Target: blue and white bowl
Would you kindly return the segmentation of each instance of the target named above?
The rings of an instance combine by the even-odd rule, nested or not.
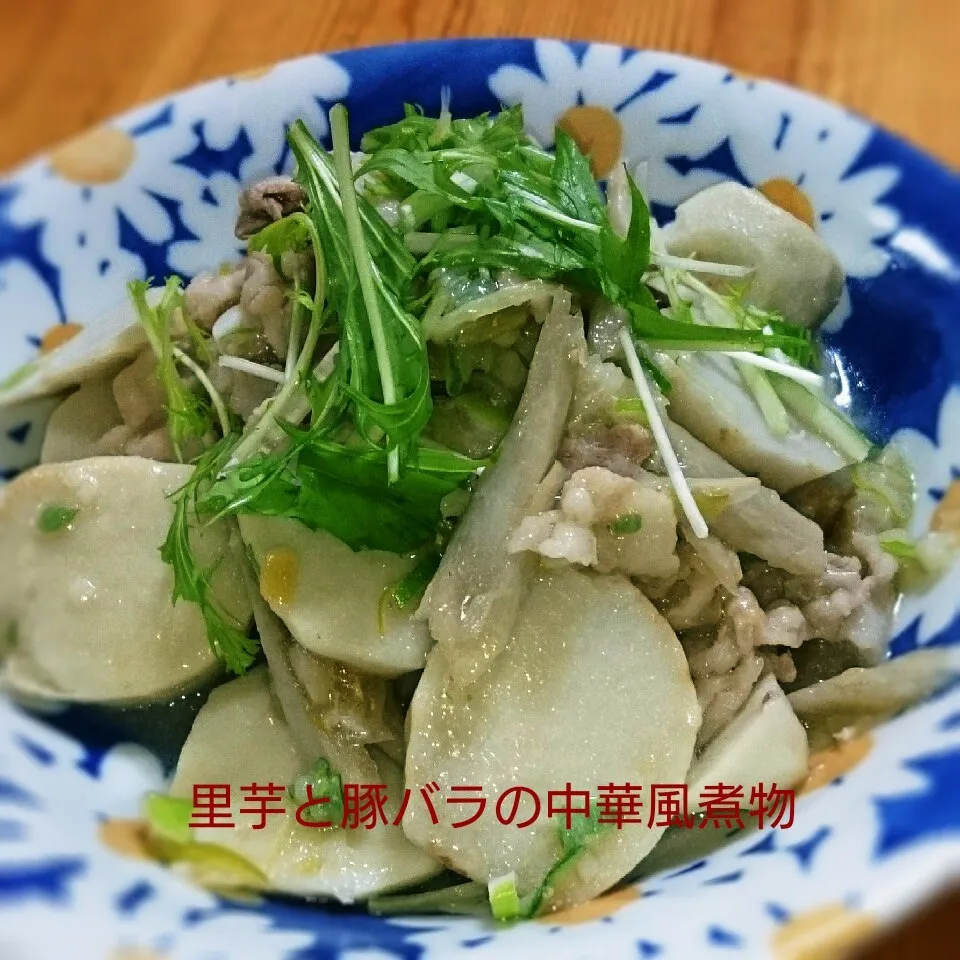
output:
[[[138,109],[22,168],[0,184],[0,375],[28,359],[54,324],[91,321],[123,296],[124,282],[134,277],[194,274],[237,253],[232,227],[240,185],[289,166],[284,128],[300,116],[323,136],[327,107],[344,99],[356,132],[396,119],[405,100],[436,112],[442,86],[450,87],[454,112],[463,116],[522,102],[531,132],[548,145],[559,118],[593,138],[594,154],[646,162],[646,185],[661,219],[683,198],[723,178],[757,186],[812,223],[843,261],[848,277],[845,296],[828,322],[829,339],[845,356],[853,408],[879,440],[899,435],[918,468],[917,529],[924,529],[941,499],[960,494],[960,178],[916,150],[841,108],[780,85],[737,75],[722,67],[662,53],[542,40],[471,40],[399,45],[303,58],[254,74],[222,79]],[[827,757],[812,789],[798,800],[794,827],[756,834],[673,872],[561,915],[504,929],[467,919],[381,919],[350,911],[282,901],[247,907],[225,902],[141,857],[123,819],[136,816],[141,793],[160,784],[165,773],[156,759],[70,709],[41,722],[0,701],[0,956],[6,960],[170,960],[431,957],[771,957],[799,960],[855,942],[898,917],[960,873],[960,692],[955,688]],[[960,569],[928,594],[901,604],[893,653],[960,641]],[[45,404],[0,422],[0,469],[10,476],[37,457]]]

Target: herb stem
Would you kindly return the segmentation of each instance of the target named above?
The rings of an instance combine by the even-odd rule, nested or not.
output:
[[[180,348],[174,345],[172,349],[173,356],[193,373],[210,397],[212,404],[217,415],[222,435],[226,437],[230,432],[230,417],[223,399],[212,383],[203,369]]]
[[[629,369],[646,414],[649,424],[668,475],[676,493],[678,501],[695,536],[700,539],[706,538],[709,534],[708,526],[694,498],[669,439],[650,387],[642,368],[637,350],[629,331],[625,328],[620,331],[619,338],[624,351]]]
[[[818,392],[775,373],[773,384],[782,401],[804,425],[824,439],[851,462],[860,462],[866,458],[872,445],[846,417]]]
[[[523,191],[518,191],[523,198],[525,208],[538,215],[562,225],[590,233],[597,234],[601,233],[603,228],[599,225],[571,217],[541,202],[534,196]]]
[[[285,380],[293,377],[296,371],[299,353],[302,328],[303,307],[298,300],[293,300],[291,322],[284,372]]]
[[[789,435],[790,426],[786,408],[772,385],[768,376],[760,369],[742,362],[735,364],[744,382],[752,394],[771,433],[781,441]]]
[[[267,441],[268,436],[298,391],[302,389],[300,381],[305,378],[314,354],[323,324],[323,311],[326,295],[326,268],[319,236],[315,224],[304,214],[295,214],[302,222],[310,235],[314,251],[316,274],[313,311],[304,342],[296,362],[296,376],[287,377],[277,393],[264,409],[259,418],[246,436],[242,438],[232,453],[229,464],[242,463],[258,452]]]
[[[740,363],[746,364],[779,374],[788,379],[815,387],[824,387],[824,378],[817,373],[797,366],[791,363],[769,358],[763,355],[739,351],[723,351]]]
[[[225,368],[247,373],[254,376],[280,384],[287,382],[287,376],[282,372],[264,364],[249,360],[245,358],[228,355],[222,355],[218,361],[218,365]]]
[[[397,391],[374,275],[375,268],[365,241],[353,176],[349,147],[349,133],[346,108],[340,103],[331,108],[330,115],[334,166],[339,188],[342,209],[363,299],[366,307],[385,405],[394,405],[397,400]],[[395,444],[388,452],[388,475],[391,482],[399,479],[399,450]]]
[[[753,268],[739,265],[697,260],[692,258],[674,256],[669,254],[651,251],[651,261],[659,267],[696,273],[704,273],[716,276],[722,276],[736,278],[746,277],[753,273]]]

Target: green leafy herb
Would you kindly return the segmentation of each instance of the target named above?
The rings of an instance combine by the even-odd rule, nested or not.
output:
[[[639,514],[624,514],[615,518],[608,526],[609,532],[618,537],[622,537],[634,534],[642,528],[643,524],[643,517]]]
[[[78,509],[60,505],[47,505],[41,509],[36,521],[36,526],[40,532],[48,534],[57,532],[69,527],[78,513]]]
[[[591,798],[589,806],[590,813],[586,816],[577,816],[571,820],[571,825],[568,829],[562,818],[556,817],[561,853],[559,858],[535,890],[522,899],[522,917],[531,917],[536,915],[557,878],[574,863],[609,825],[600,823],[595,798]]]
[[[593,838],[602,833],[607,825],[600,822],[595,798],[591,798],[590,805],[590,814],[572,817],[569,829],[558,817],[557,821],[563,855],[567,859],[572,855],[579,855]]]
[[[695,351],[706,350],[761,352],[767,349],[789,347],[794,344],[793,338],[782,334],[769,334],[756,330],[743,330],[732,327],[720,327],[680,322],[666,317],[654,309],[637,305],[630,305],[631,325],[635,336],[653,348],[678,349]]]
[[[765,332],[762,326],[736,322],[721,332],[661,314],[644,277],[650,262],[650,214],[641,192],[628,177],[633,209],[626,237],[619,237],[609,223],[604,202],[587,160],[574,141],[562,131],[557,132],[553,157],[523,139],[520,113],[510,115],[502,137],[473,133],[469,142],[458,135],[457,120],[442,137],[431,138],[439,123],[414,110],[396,125],[375,131],[363,140],[371,154],[359,173],[386,175],[409,192],[403,202],[403,229],[411,230],[443,210],[448,230],[468,228],[471,232],[458,235],[456,245],[433,243],[417,269],[421,276],[436,268],[515,271],[527,278],[554,280],[599,293],[632,311],[636,336],[654,345],[685,349],[742,350],[758,351],[776,347],[797,353],[799,339],[805,348],[808,342],[793,328]],[[483,117],[477,129],[496,126],[496,122]]]
[[[290,131],[289,140],[298,163],[298,175],[311,200],[309,210],[328,270],[328,307],[340,323],[339,385],[354,405],[357,422],[364,437],[374,444],[377,433],[384,437],[390,480],[398,479],[401,463],[409,454],[430,414],[429,373],[425,345],[419,323],[401,306],[416,263],[399,238],[367,202],[355,192],[350,164],[346,110],[337,106],[330,112],[335,154],[331,159],[299,121]]]
[[[631,216],[626,238],[622,240],[614,231],[609,220],[605,220],[601,243],[603,261],[611,281],[629,299],[650,310],[655,306],[652,296],[643,279],[644,273],[650,262],[650,214],[644,197],[631,177],[626,175],[632,201]]]
[[[273,258],[275,266],[279,270],[282,254],[289,251],[300,252],[309,250],[311,246],[311,238],[302,216],[293,214],[270,223],[247,240],[248,250],[262,252]]]
[[[596,224],[602,223],[605,217],[605,208],[599,188],[593,176],[589,162],[581,152],[572,138],[562,130],[557,129],[555,141],[555,158],[552,171],[553,180],[565,211],[570,215],[585,222]],[[639,264],[641,272],[645,264]]]
[[[391,149],[418,154],[436,152],[443,156],[455,151],[462,155],[469,155],[470,150],[476,151],[475,156],[508,152],[520,144],[527,144],[528,140],[523,131],[523,110],[518,106],[505,109],[494,115],[487,113],[471,118],[459,118],[442,121],[437,118],[426,117],[420,107],[408,103],[404,109],[404,117],[398,122],[368,131],[361,139],[361,149],[368,154],[377,154],[384,150]]]
[[[384,451],[357,449],[322,440],[303,445],[294,461],[287,463],[281,458],[266,458],[236,467],[212,485],[199,506],[203,514],[214,515],[243,512],[296,518],[312,529],[328,531],[354,549],[377,549],[406,554],[433,541],[442,519],[440,504],[445,496],[462,485],[485,463],[446,450],[419,448],[396,481],[390,484]]]
[[[311,787],[313,800],[327,799],[327,803],[320,803],[305,810],[301,814],[302,819],[314,823],[329,822],[335,826],[339,826],[343,819],[344,808],[341,776],[333,768],[326,758],[320,756],[307,772],[298,776],[288,789],[289,798],[298,805],[306,804],[310,799],[306,788]]]
[[[388,599],[397,609],[406,609],[419,600],[439,566],[441,555],[438,550],[429,550],[420,558],[410,572],[402,579],[388,589]]]
[[[243,674],[253,662],[259,650],[259,640],[248,637],[242,625],[221,607],[214,596],[211,587],[212,569],[202,569],[198,564],[192,547],[191,536],[197,516],[196,504],[201,493],[222,466],[236,441],[235,436],[229,435],[207,450],[200,458],[191,477],[174,496],[174,517],[161,550],[161,559],[172,567],[174,575],[172,603],[183,600],[197,604],[203,617],[211,649],[233,673]]]
[[[128,288],[141,325],[157,360],[157,374],[165,394],[170,436],[177,457],[182,462],[184,458],[184,445],[191,439],[202,439],[212,427],[209,405],[189,389],[179,375],[174,354],[174,325],[178,317],[183,318],[183,291],[179,277],[172,276],[167,279],[162,296],[156,306],[151,306],[148,301],[149,281],[130,281]]]

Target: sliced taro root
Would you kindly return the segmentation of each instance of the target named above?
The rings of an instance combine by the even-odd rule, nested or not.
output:
[[[786,504],[773,489],[762,487],[756,494],[740,503],[732,504],[710,522],[711,532],[736,550],[761,557],[774,566],[799,575],[815,575],[823,573],[827,564],[823,533],[819,526]],[[682,427],[672,421],[666,421],[668,435],[686,475],[693,478],[704,477],[717,478],[742,476],[741,472]]]
[[[806,327],[817,325],[838,302],[843,289],[844,272],[835,255],[811,227],[769,200],[760,192],[732,182],[726,182],[704,189],[678,206],[674,221],[662,230],[662,236],[669,253],[679,256],[694,256],[707,261],[751,267],[752,271],[747,300],[760,308],[778,311],[791,323]]]
[[[192,467],[159,463],[135,457],[102,457],[34,467],[0,490],[0,526],[9,569],[0,582],[0,622],[14,641],[2,668],[2,682],[15,691],[62,700],[128,702],[156,699],[208,680],[218,669],[200,609],[190,602],[172,603],[173,571],[159,555],[174,513],[169,495],[189,479]],[[193,538],[198,561],[204,569],[213,569],[212,591],[225,611],[245,625],[251,614],[237,559],[230,545],[230,521],[206,527]]]
[[[242,537],[250,546],[261,569],[261,591],[272,609],[285,624],[297,642],[314,654],[344,663],[360,671],[391,677],[422,668],[432,641],[426,624],[410,611],[399,610],[384,601],[386,592],[415,566],[411,558],[379,550],[355,551],[327,531],[312,531],[296,519],[244,514],[239,518]],[[276,576],[268,572],[271,566],[285,569]]]
[[[203,826],[190,828],[190,841],[172,848],[160,844],[159,851],[169,859],[202,866],[204,853],[213,856],[217,847],[230,851],[240,861],[232,875],[218,877],[220,884],[351,902],[423,881],[440,872],[437,864],[407,840],[401,828],[380,822],[375,829],[305,826],[296,821],[297,802],[286,791],[269,805],[282,806],[286,812],[267,815],[263,829],[253,829],[258,819],[242,813],[243,788],[253,783],[289,786],[318,759],[302,755],[272,692],[268,668],[262,666],[214,690],[198,715],[183,748],[171,788],[173,797],[192,798],[194,784],[230,784],[234,830]],[[403,792],[401,769],[381,752],[356,746],[349,749],[364,755],[365,762],[356,766],[385,787],[385,813],[391,822],[396,815]],[[311,810],[323,821],[327,805]],[[345,782],[354,782],[350,773],[339,770]]]
[[[690,764],[701,715],[684,654],[671,628],[644,596],[623,577],[591,575],[568,568],[536,578],[521,608],[510,640],[495,662],[472,685],[461,686],[442,646],[432,652],[411,706],[406,778],[408,788],[435,781],[447,795],[453,787],[479,783],[492,804],[508,788],[523,785],[537,792],[545,804],[548,792],[567,784],[592,792],[607,782],[645,784],[683,782]],[[468,804],[438,804],[439,823],[433,824],[425,808],[410,806],[403,821],[408,837],[449,868],[484,883],[515,870],[520,895],[538,895],[542,912],[588,900],[616,883],[652,849],[661,831],[647,828],[601,828],[574,858],[564,858],[558,824],[544,815],[526,829],[503,825],[490,814],[462,830],[453,827],[474,809]],[[518,820],[531,814],[527,800]]]
[[[691,811],[700,808],[699,798],[706,786],[721,783],[744,787],[744,805],[749,806],[751,789],[759,785],[789,788],[803,780],[807,772],[808,752],[807,736],[788,699],[772,675],[767,675],[758,682],[746,703],[737,715],[711,742],[694,764],[688,778]]]
[[[781,493],[834,472],[851,462],[825,440],[793,421],[788,435],[782,439],[772,432],[760,409],[747,389],[733,361],[729,357],[698,354],[678,354],[671,357],[658,352],[657,361],[670,381],[669,417],[742,472],[759,477],[765,485]]]

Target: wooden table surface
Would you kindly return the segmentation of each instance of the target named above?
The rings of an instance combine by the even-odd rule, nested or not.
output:
[[[956,79],[960,7],[956,0],[525,0],[93,0],[0,0],[0,169],[7,168],[114,113],[177,88],[307,52],[439,36],[534,35],[597,40],[676,51],[724,62],[739,71],[784,80],[832,98],[904,135],[955,167],[960,167],[960,91]],[[864,955],[871,960],[939,959],[960,955],[960,898],[957,894],[911,922]]]

